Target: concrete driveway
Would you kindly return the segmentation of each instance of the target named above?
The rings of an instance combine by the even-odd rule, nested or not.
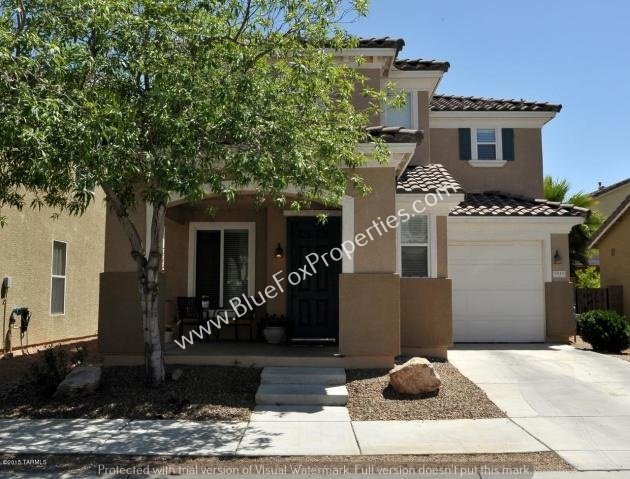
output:
[[[512,420],[579,470],[630,470],[630,362],[596,353],[574,349],[569,346],[537,345],[513,345],[459,345],[449,352],[449,360],[466,376],[478,385]]]

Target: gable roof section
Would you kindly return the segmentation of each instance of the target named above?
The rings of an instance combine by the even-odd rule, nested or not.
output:
[[[608,186],[607,187],[603,187],[589,194],[591,195],[589,196],[596,197],[603,195],[628,184],[630,184],[630,178],[626,179],[618,182]]]
[[[591,240],[589,244],[589,248],[595,248],[601,240],[607,233],[630,209],[630,194],[625,199],[615,210],[604,222],[600,227],[593,235]]]
[[[431,164],[422,166],[409,166],[397,181],[396,189],[397,193],[414,193],[418,194],[433,193],[439,191],[448,191],[452,193],[459,193],[464,192],[462,188],[442,165],[438,164]]]
[[[464,201],[450,212],[450,216],[465,217],[488,217],[505,216],[528,217],[586,217],[590,210],[569,204],[554,202],[542,199],[535,199],[498,192],[487,192],[485,193],[466,193]]]
[[[380,138],[387,143],[420,143],[423,138],[423,134],[422,130],[414,129],[409,129],[401,127],[378,126],[366,127],[367,133],[373,137]]]
[[[441,61],[429,59],[402,59],[398,60],[395,60],[394,65],[395,68],[402,71],[438,71],[447,72],[450,67],[450,63],[446,61]]]
[[[358,44],[358,48],[391,48],[396,50],[396,55],[401,51],[405,44],[405,40],[401,38],[381,37],[374,37],[370,38],[360,38]]]
[[[466,96],[441,95],[437,94],[433,96],[430,105],[430,111],[491,111],[514,112],[532,111],[535,112],[559,112],[563,106],[558,104],[552,104],[545,102],[537,102],[522,100],[508,99],[500,99]]]

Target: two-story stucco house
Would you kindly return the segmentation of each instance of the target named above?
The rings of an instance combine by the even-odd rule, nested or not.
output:
[[[256,208],[250,191],[242,191],[234,205],[212,196],[195,205],[177,199],[169,205],[166,222],[163,294],[167,321],[176,298],[208,296],[216,307],[229,307],[229,298],[241,294],[253,296],[274,283],[275,273],[297,271],[309,251],[327,251],[349,240],[358,245],[354,253],[318,270],[318,275],[292,287],[287,281],[285,290],[261,306],[257,311],[286,315],[292,338],[299,342],[333,341],[325,350],[304,346],[279,352],[252,347],[251,353],[239,343],[201,343],[183,350],[175,346],[167,348],[167,362],[321,365],[387,366],[401,353],[444,357],[453,342],[521,342],[566,341],[573,332],[572,286],[569,282],[568,230],[582,222],[587,210],[541,200],[543,189],[542,129],[562,107],[547,103],[438,95],[436,89],[449,68],[448,62],[399,59],[404,41],[384,38],[362,40],[357,48],[335,53],[351,64],[361,55],[360,70],[371,87],[381,88],[390,81],[408,97],[405,109],[388,109],[373,119],[368,131],[389,143],[390,159],[387,164],[371,162],[357,171],[373,189],[367,197],[349,192],[338,209],[328,209],[329,221],[322,225],[315,220],[323,207],[297,213],[272,206]],[[112,215],[107,218],[105,270],[101,278],[100,349],[111,362],[128,363],[142,360],[143,345],[134,266],[123,232]],[[208,206],[218,207],[218,213],[210,220],[207,215]],[[360,109],[365,101],[358,91],[355,102]],[[358,146],[369,155],[370,143]],[[407,221],[387,220],[403,216],[409,214]],[[213,354],[213,348],[220,348],[222,355]],[[136,212],[142,224],[143,211]]]

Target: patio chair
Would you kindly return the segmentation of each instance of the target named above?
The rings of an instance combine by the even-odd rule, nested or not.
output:
[[[249,341],[254,341],[255,315],[253,311],[249,311],[244,315],[239,318],[235,314],[233,310],[229,309],[218,309],[213,311],[214,316],[227,314],[227,316],[230,320],[228,324],[230,326],[234,326],[235,330],[235,334],[234,336],[236,341],[240,341],[239,334],[239,327],[246,326],[249,328]],[[220,337],[220,329],[216,331],[216,335],[217,341]]]
[[[196,297],[177,297],[177,316],[176,321],[179,326],[179,337],[183,336],[184,332],[184,325],[198,325],[201,321],[202,317],[199,302]]]

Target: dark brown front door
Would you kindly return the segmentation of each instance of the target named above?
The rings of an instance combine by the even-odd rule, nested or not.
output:
[[[287,319],[292,323],[292,339],[338,339],[338,283],[341,270],[341,261],[332,261],[327,254],[328,267],[321,259],[315,266],[316,273],[303,279],[295,286],[288,285],[288,298]],[[306,255],[314,252],[321,256],[339,246],[341,241],[341,218],[330,216],[325,224],[319,223],[316,217],[287,218],[287,255],[288,273],[297,272],[303,276],[299,269],[306,265]]]

